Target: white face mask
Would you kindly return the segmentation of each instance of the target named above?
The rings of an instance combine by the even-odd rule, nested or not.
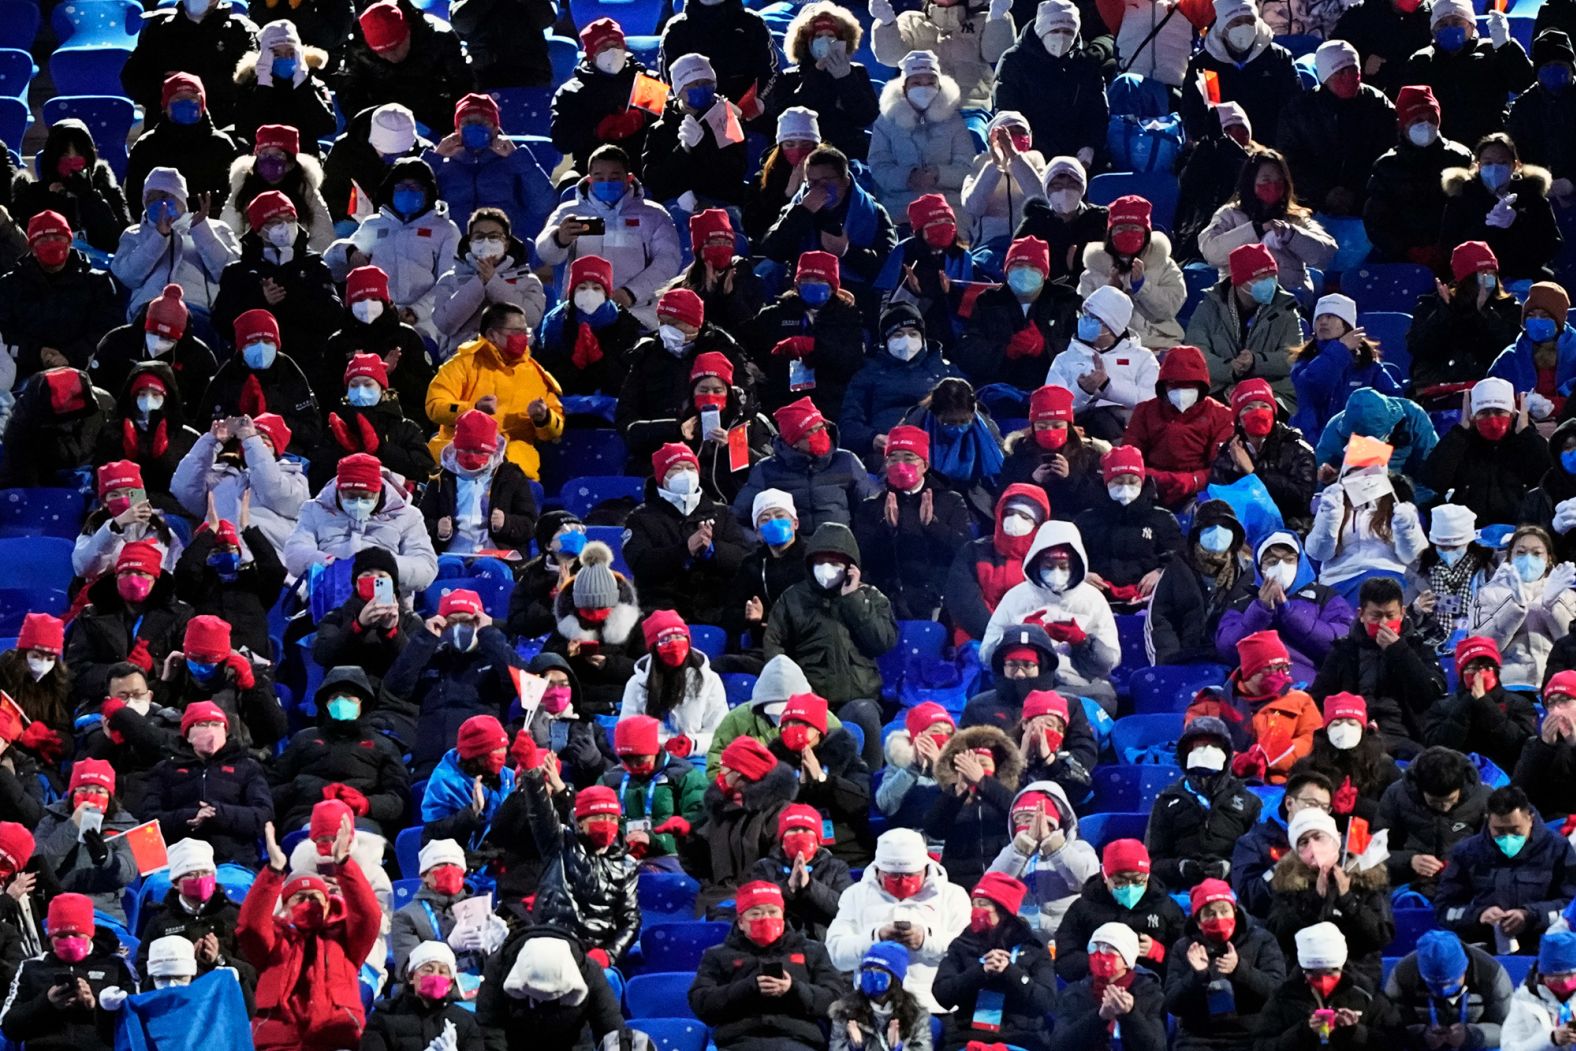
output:
[[[376,507],[377,501],[376,496],[358,496],[354,497],[342,496],[340,500],[341,507],[352,520],[358,523],[365,522],[372,514]]]
[[[1042,584],[1054,592],[1060,593],[1070,584],[1071,572],[1069,568],[1048,568],[1040,571],[1040,579]]]
[[[933,103],[939,92],[939,88],[932,86],[915,86],[907,90],[906,94],[911,105],[917,110],[924,111]]]
[[[668,352],[676,357],[681,355],[689,344],[690,338],[684,331],[672,325],[663,324],[659,326],[659,337],[664,347]]]
[[[500,258],[504,255],[506,244],[501,238],[471,238],[469,243],[472,255],[479,260],[490,260]]]
[[[593,314],[599,310],[607,300],[607,295],[598,289],[585,289],[574,292],[573,303],[578,313],[585,314]]]
[[[1414,145],[1420,147],[1426,147],[1432,144],[1438,136],[1438,129],[1436,125],[1426,122],[1417,122],[1407,128],[1407,135],[1410,142]]]
[[[175,346],[175,341],[148,331],[145,335],[145,349],[148,357],[158,357],[167,353]]]
[[[1111,499],[1121,505],[1126,506],[1135,501],[1141,493],[1142,484],[1112,484],[1107,487]]]
[[[137,411],[144,416],[148,415],[161,409],[165,400],[164,396],[148,392],[144,392],[137,395],[136,402]]]
[[[1042,44],[1051,55],[1058,58],[1063,57],[1071,48],[1073,39],[1072,34],[1065,32],[1050,32],[1041,37]]]
[[[919,353],[923,346],[923,339],[916,334],[892,336],[887,342],[888,352],[896,359],[907,362],[913,360]]]
[[[833,562],[823,562],[815,564],[812,568],[812,574],[818,585],[825,589],[830,589],[841,584],[844,580],[846,571],[841,564]]]
[[[615,48],[608,48],[597,55],[594,61],[595,67],[604,74],[615,75],[622,71],[627,62],[628,53],[621,49]]]
[[[127,706],[140,715],[146,717],[151,709],[151,694],[140,697],[129,698],[126,701]]]
[[[297,226],[292,223],[277,223],[266,227],[263,233],[265,239],[268,243],[277,248],[287,248],[293,246],[297,235]]]
[[[1251,48],[1257,37],[1257,23],[1248,23],[1231,27],[1224,32],[1225,40],[1232,49],[1238,52],[1244,52]]]
[[[1297,575],[1298,567],[1296,563],[1279,562],[1263,574],[1265,578],[1279,583],[1285,591],[1290,592]]]
[[[699,485],[698,475],[694,471],[685,470],[670,474],[664,483],[664,488],[671,492],[682,496],[686,496],[698,491]]]
[[[160,989],[189,986],[192,979],[188,976],[181,976],[159,977],[153,977],[155,988]]]
[[[1226,752],[1216,745],[1205,745],[1193,749],[1188,753],[1186,766],[1188,770],[1202,770],[1210,772],[1219,772],[1224,769],[1226,761]]]
[[[351,304],[351,311],[354,317],[362,323],[369,324],[377,319],[384,313],[385,305],[381,300],[373,299],[364,299]]]
[[[1339,750],[1348,750],[1356,747],[1362,737],[1362,728],[1349,721],[1343,721],[1339,724],[1332,724],[1327,730],[1327,735],[1332,746]]]
[[[1175,388],[1167,391],[1167,398],[1179,412],[1186,412],[1198,401],[1199,393],[1196,388]]]
[[[1050,204],[1056,213],[1065,215],[1070,214],[1077,210],[1082,200],[1082,192],[1077,190],[1064,189],[1053,191],[1049,195]]]
[[[50,672],[57,665],[54,658],[42,658],[28,654],[26,661],[28,669],[35,682],[39,680]]]
[[[1030,518],[1017,514],[1009,514],[1002,520],[1002,532],[1009,537],[1019,537],[1027,535],[1034,531],[1036,525]]]

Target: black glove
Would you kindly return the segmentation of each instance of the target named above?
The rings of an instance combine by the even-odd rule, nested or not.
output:
[[[1192,882],[1200,878],[1201,868],[1199,863],[1191,859],[1184,859],[1179,862],[1178,867],[1179,873],[1183,879]]]
[[[102,866],[107,860],[109,856],[109,850],[100,831],[91,830],[83,833],[82,838],[83,844],[87,849],[94,866]]]
[[[1215,859],[1206,863],[1203,867],[1204,874],[1209,878],[1224,880],[1228,876],[1230,869],[1230,862],[1224,859]]]

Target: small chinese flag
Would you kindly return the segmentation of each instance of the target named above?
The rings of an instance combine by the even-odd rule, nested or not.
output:
[[[729,430],[727,440],[730,468],[731,473],[747,469],[750,465],[749,456],[750,452],[748,440],[748,424],[739,424]]]
[[[126,831],[124,835],[138,868],[139,875],[144,876],[168,867],[167,849],[158,820],[151,820]]]
[[[662,114],[669,91],[669,86],[660,79],[645,73],[637,73],[633,81],[628,106],[633,109],[640,109],[657,116]]]
[[[1388,466],[1394,447],[1376,438],[1354,433],[1349,439],[1344,459],[1344,467],[1349,468]]]
[[[1502,13],[1507,11],[1508,7],[1508,3],[1507,0],[1494,0],[1494,10]]]
[[[1201,74],[1202,78],[1202,88],[1206,101],[1212,105],[1218,105],[1221,101],[1218,74],[1212,70],[1202,70]]]
[[[1347,857],[1352,858],[1358,857],[1366,851],[1372,839],[1369,823],[1364,819],[1353,816],[1348,823],[1346,851]]]

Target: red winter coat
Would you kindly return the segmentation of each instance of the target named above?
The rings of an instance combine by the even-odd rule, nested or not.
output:
[[[1208,484],[1212,462],[1223,443],[1231,438],[1234,425],[1230,408],[1209,396],[1209,371],[1200,350],[1181,345],[1170,349],[1161,364],[1156,385],[1156,397],[1137,405],[1122,441],[1142,451],[1149,478],[1155,482],[1162,503],[1171,508],[1179,507]],[[1166,395],[1170,384],[1191,384],[1199,390],[1200,398],[1185,412],[1179,412]]]
[[[356,862],[348,858],[337,870],[341,899],[331,899],[328,921],[319,932],[302,932],[274,911],[287,875],[264,866],[240,908],[237,935],[242,953],[258,970],[253,1036],[257,1051],[293,1049],[335,1049],[358,1046],[365,1021],[358,978],[360,966],[377,941],[381,919],[379,902]],[[308,954],[309,939],[317,943]]]

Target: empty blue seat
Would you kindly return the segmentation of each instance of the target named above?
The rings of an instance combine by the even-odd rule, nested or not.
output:
[[[0,490],[0,537],[12,537],[42,535],[74,539],[79,534],[85,510],[83,496],[79,490],[55,488],[20,488]]]
[[[412,827],[400,831],[396,836],[395,845],[396,859],[401,877],[405,879],[419,879],[419,855],[422,844],[423,827]],[[420,802],[419,798],[414,801],[419,812]]]
[[[649,972],[632,977],[624,988],[624,1004],[626,1016],[632,1019],[647,1017],[694,1017],[688,1005],[687,993],[696,976],[693,971]]]
[[[540,479],[547,493],[557,495],[569,479],[579,476],[614,475],[622,473],[627,459],[627,448],[621,435],[609,428],[586,431],[568,431],[559,442],[540,445],[541,465]]]
[[[1285,793],[1284,785],[1250,785],[1249,790],[1261,801],[1261,813],[1267,815],[1277,812]]]
[[[588,541],[599,541],[607,544],[613,552],[613,569],[627,577],[633,576],[623,555],[622,548],[623,526],[587,526],[586,531]]]
[[[1524,982],[1536,957],[1530,956],[1497,956],[1496,959],[1506,971],[1513,986],[1519,988]]]
[[[587,475],[569,479],[560,490],[560,496],[564,509],[582,519],[597,505],[609,500],[631,499],[638,505],[643,497],[645,479],[620,475]]]
[[[1178,314],[1179,321],[1185,323],[1211,288],[1220,281],[1219,270],[1202,262],[1191,262],[1182,268],[1186,291],[1184,303]]]
[[[649,34],[627,35],[625,39],[626,46],[634,57],[640,61],[646,68],[654,70],[656,68],[660,52],[661,40],[660,36]]]
[[[1177,741],[1183,726],[1183,712],[1170,712],[1127,716],[1116,720],[1111,733],[1111,744],[1118,762],[1131,763],[1136,754],[1154,745],[1161,745]]]
[[[0,142],[4,142],[13,152],[19,154],[21,144],[32,118],[28,104],[19,98],[0,96]]]
[[[758,677],[745,673],[722,673],[720,676],[723,682],[728,705],[732,708],[750,701]]]
[[[1419,296],[1435,290],[1435,277],[1427,267],[1411,263],[1369,263],[1343,272],[1341,278],[1341,291],[1356,301],[1362,311],[1388,311],[1411,312]]]
[[[1205,686],[1224,684],[1230,670],[1222,665],[1163,665],[1134,671],[1128,681],[1128,688],[1133,699],[1135,714],[1172,713],[1184,711],[1194,694]]]
[[[40,7],[36,0],[0,0],[0,47],[30,51],[38,32],[41,21]]]
[[[1323,40],[1321,36],[1310,34],[1286,34],[1273,37],[1273,42],[1286,49],[1291,55],[1295,59],[1312,54]]]
[[[686,922],[693,918],[694,906],[700,887],[694,878],[684,873],[658,872],[641,872],[637,881],[637,896],[643,922],[648,927],[654,922]]]
[[[544,135],[510,135],[511,139],[519,146],[529,152],[545,174],[551,176],[563,159],[563,153],[552,143],[550,138]],[[566,396],[565,403],[570,400]],[[611,422],[610,415],[607,422]]]
[[[1368,340],[1378,345],[1384,362],[1394,365],[1404,379],[1410,378],[1411,360],[1406,338],[1412,323],[1412,314],[1401,311],[1361,311],[1358,316],[1358,326],[1365,330]]]
[[[1095,175],[1088,184],[1087,198],[1091,204],[1108,205],[1119,197],[1130,195],[1141,196],[1152,204],[1151,222],[1155,228],[1169,231],[1173,223],[1179,194],[1177,177],[1169,172],[1138,173],[1128,172],[1113,172]]]
[[[1145,834],[1149,816],[1147,812],[1124,813],[1120,812],[1088,814],[1078,821],[1078,837],[1089,843],[1097,853],[1107,844],[1118,839],[1130,838],[1143,840]]]
[[[491,93],[497,102],[500,110],[501,126],[508,134],[537,135],[550,135],[552,87],[511,87],[497,89]]]
[[[0,536],[0,566],[5,566],[5,583],[16,588],[24,587],[67,590],[74,574],[71,564],[73,542],[62,537],[48,536],[28,537]]]
[[[1094,795],[1090,813],[1126,812],[1131,813],[1148,812],[1160,791],[1181,777],[1181,769],[1177,766],[1104,764],[1092,771]]]
[[[1371,244],[1361,217],[1317,214],[1313,217],[1337,243],[1338,247],[1336,255],[1327,268],[1330,272],[1341,273],[1359,266],[1366,260],[1371,251]]]
[[[659,1051],[706,1051],[710,1035],[707,1026],[691,1018],[662,1017],[631,1019],[630,1028],[645,1033]]]
[[[662,13],[661,0],[580,0],[573,10],[576,24],[582,28],[599,18],[607,17],[617,21],[626,34],[644,35],[657,33]],[[676,2],[673,7],[675,14],[682,8]]]
[[[1418,937],[1435,926],[1435,911],[1428,908],[1399,908],[1394,910],[1396,936],[1386,951],[1400,955],[1404,955],[1415,950]]]
[[[690,922],[665,924],[643,930],[640,937],[642,955],[646,968],[651,971],[695,971],[705,949],[723,942],[731,926],[729,923],[716,921],[692,921]]]
[[[75,96],[113,96],[121,91],[120,72],[132,52],[129,46],[118,47],[106,44],[85,48],[64,48],[56,51],[49,57],[49,70],[57,94]]]
[[[50,126],[67,117],[80,119],[87,127],[100,157],[108,163],[119,179],[124,179],[128,160],[127,138],[137,119],[136,107],[130,99],[117,95],[65,95],[48,100],[43,107],[44,121]]]
[[[552,68],[552,76],[554,84],[561,84],[570,79],[579,61],[579,44],[577,40],[550,34],[547,39],[549,57]]]
[[[28,52],[20,49],[0,48],[0,96],[13,97],[27,100],[30,83],[38,70]]]
[[[690,630],[692,647],[704,653],[710,661],[714,662],[726,652],[727,634],[723,628],[712,625],[692,624]]]
[[[126,0],[74,0],[55,7],[50,22],[62,49],[90,49],[100,47],[133,47],[140,30],[143,14],[141,6]]]

